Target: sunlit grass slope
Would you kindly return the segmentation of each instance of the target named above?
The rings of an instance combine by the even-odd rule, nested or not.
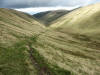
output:
[[[49,64],[56,65],[60,67],[61,68],[65,69],[66,71],[70,71],[71,74],[68,75],[100,75],[100,4],[94,4],[96,5],[91,5],[81,8],[70,13],[64,16],[56,21],[55,21],[53,25],[51,25],[51,29],[49,30],[45,33],[39,36],[36,47],[35,48],[45,59],[45,60],[49,62]],[[58,75],[60,75],[59,73]],[[64,75],[66,75],[65,73]]]
[[[1,31],[0,42],[0,74],[3,75],[100,75],[100,32],[99,28],[100,20],[99,15],[100,17],[100,4],[94,4],[96,5],[91,5],[75,10],[71,13],[67,14],[53,22],[53,23],[50,28],[45,29],[34,19],[30,16],[23,14],[23,13],[12,10],[4,9],[0,9],[0,29],[2,32]],[[8,46],[8,45],[12,45],[13,46]]]
[[[9,43],[13,42],[12,43],[19,40],[20,38],[21,36],[21,38],[27,36],[32,36],[34,34],[39,33],[42,29],[43,31],[43,26],[41,26],[41,24],[36,21],[35,18],[34,18],[27,14],[24,14],[24,13],[9,9],[0,8],[0,43],[4,43],[11,42]]]
[[[100,24],[99,26],[100,22],[100,3],[96,4],[95,4],[84,7],[74,11],[70,13],[59,19],[54,22],[54,26],[53,24],[52,27],[57,27],[65,29],[65,31],[68,30],[70,30],[70,28],[75,29],[75,32],[84,33],[92,33],[93,31],[93,34],[96,34],[96,32],[99,32]]]
[[[43,25],[42,25],[35,20],[36,19],[27,14],[13,10],[9,9],[0,8],[0,75],[33,75],[33,74],[35,75],[36,71],[29,57],[29,53],[28,55],[27,50],[25,43],[26,42],[21,42],[24,40],[29,37],[33,36],[43,31],[44,31],[44,29]]]

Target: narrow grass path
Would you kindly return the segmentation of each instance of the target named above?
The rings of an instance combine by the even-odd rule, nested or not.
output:
[[[38,75],[53,75],[49,68],[47,67],[49,66],[41,66],[39,62],[37,61],[40,59],[36,59],[35,55],[36,51],[35,48],[32,47],[32,43],[34,42],[34,44],[35,44],[38,37],[46,32],[47,30],[43,32],[42,32],[39,34],[38,34],[32,38],[32,42],[28,40],[28,43],[26,47],[28,49],[29,57],[32,63],[32,64],[38,72]],[[44,64],[45,61],[40,61],[42,65],[43,64]]]
[[[26,39],[26,44],[27,42],[26,47],[28,51],[27,51],[29,55],[30,61],[31,59],[32,64],[38,72],[37,74],[40,75],[71,75],[71,72],[63,69],[54,64],[50,64],[47,59],[46,61],[44,57],[44,56],[41,55],[35,47],[35,46],[40,35],[43,35],[46,31],[47,33],[47,29],[45,32],[41,32],[41,33],[34,36],[28,39]]]
[[[35,58],[33,54],[35,53],[34,50],[35,49],[29,46],[27,46],[30,57],[30,59],[33,65],[37,70],[38,71],[38,75],[51,75],[51,72],[47,66],[45,66],[41,67],[39,63],[36,61],[39,60]]]

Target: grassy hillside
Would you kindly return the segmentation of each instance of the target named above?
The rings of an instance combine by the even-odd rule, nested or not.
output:
[[[36,71],[33,66],[29,57],[29,55],[27,51],[26,45],[24,40],[27,38],[28,40],[29,38],[29,37],[33,36],[43,31],[44,31],[44,29],[43,25],[42,25],[36,21],[33,17],[27,14],[13,10],[9,9],[0,8],[0,75],[31,75],[31,73],[35,75]]]
[[[12,42],[13,43],[15,41],[19,40],[20,36],[22,39],[22,37],[27,36],[31,36],[36,33],[38,33],[42,30],[43,30],[40,23],[39,23],[35,20],[36,19],[27,14],[24,14],[24,13],[9,9],[0,8],[0,36],[1,40],[0,38],[0,43]]]
[[[99,15],[100,17],[100,9],[99,11],[100,7],[99,8],[100,4],[98,3],[99,4],[90,5],[85,7],[79,8],[79,9],[72,12],[67,15],[67,14],[63,17],[60,18],[53,23],[55,24],[51,26],[54,27],[59,27],[59,28],[63,27],[68,28],[66,27],[71,27],[79,30],[80,29],[92,29],[99,28],[96,26],[99,26],[100,22]]]
[[[97,40],[100,40],[100,35],[99,37],[100,29],[99,30],[100,26],[99,23],[100,25],[100,17],[99,19],[100,15],[100,3],[96,4],[95,4],[84,7],[79,9],[72,12],[67,15],[66,15],[63,17],[59,19],[54,22],[52,22],[54,23],[50,26],[56,28],[61,31],[64,32],[68,31],[70,33],[82,34],[88,36]]]
[[[39,36],[38,40],[37,41],[35,49],[40,53],[49,64],[55,65],[59,66],[58,67],[70,72],[68,75],[100,75],[100,40],[100,8],[100,4],[94,4],[96,5],[91,5],[81,8],[70,13],[62,17],[55,21],[53,25],[52,24],[50,29],[45,33]],[[67,75],[67,74],[64,70],[63,74],[57,74],[60,75]],[[55,66],[51,66],[53,67]]]
[[[23,13],[12,10],[4,9],[0,9],[0,25],[1,35],[0,40],[2,43],[0,42],[0,74],[3,75],[51,75],[100,75],[100,36],[100,32],[99,28],[100,20],[99,18],[100,14],[100,4],[94,4],[96,5],[91,5],[75,10],[72,12],[63,16],[55,21],[53,21],[53,24],[48,28],[41,27],[42,25],[38,23],[35,19],[28,15]]]
[[[54,11],[41,12],[34,15],[32,15],[36,18],[46,26],[48,26],[54,21],[62,16],[63,16],[71,11],[63,10],[56,10]]]

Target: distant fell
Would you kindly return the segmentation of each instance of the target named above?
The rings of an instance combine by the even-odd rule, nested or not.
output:
[[[51,11],[41,12],[34,15],[32,15],[36,18],[42,23],[46,26],[50,26],[48,25],[52,24],[52,22],[61,17],[62,16],[63,16],[71,11],[63,10],[54,10],[56,11]]]

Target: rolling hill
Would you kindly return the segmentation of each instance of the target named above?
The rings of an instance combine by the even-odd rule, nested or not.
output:
[[[27,50],[23,44],[24,43],[26,43],[21,41],[26,40],[24,39],[28,38],[37,34],[44,31],[45,28],[38,22],[31,16],[27,14],[17,11],[11,9],[1,8],[0,9],[0,75],[30,75],[30,71],[35,75],[34,70],[32,72],[31,70],[35,68],[33,67],[32,69],[30,61],[28,57],[29,57]]]
[[[49,75],[100,75],[100,36],[100,32],[99,28],[100,20],[99,15],[100,17],[100,3],[92,5],[91,5],[74,10],[68,14],[66,14],[63,16],[55,20],[53,20],[51,26],[47,28],[48,27],[44,27],[38,22],[37,22],[35,18],[28,15],[24,13],[13,10],[7,9],[0,9],[0,28],[1,32],[0,39],[0,75]]]
[[[63,10],[57,10],[53,11],[41,12],[34,15],[32,15],[36,18],[42,23],[46,26],[47,26],[51,25],[53,21],[54,21],[62,16],[63,16],[71,11]]]
[[[57,75],[99,75],[100,73],[100,38],[100,16],[100,3],[96,4],[95,4],[80,8],[68,14],[67,14],[53,22],[50,29],[45,33],[39,36],[39,37],[36,44],[37,44],[35,48],[45,59],[50,64],[55,65],[59,67],[60,69],[64,69],[63,74],[59,74],[63,72],[58,70],[55,70],[61,72]],[[54,66],[52,67],[56,68]],[[67,70],[68,74],[66,72]]]
[[[65,33],[68,29],[69,32],[81,34],[88,36],[99,41],[100,39],[100,35],[99,37],[100,29],[99,31],[100,25],[99,26],[100,22],[100,17],[99,19],[100,13],[100,3],[96,4],[95,4],[84,7],[74,11],[70,13],[68,14],[70,15],[65,15],[65,16],[55,21],[53,25],[52,23],[52,26],[50,26],[56,28],[57,26],[57,29],[64,32],[65,30]]]
[[[12,42],[15,41],[19,40],[16,38],[19,37],[30,36],[36,33],[38,33],[42,30],[43,26],[41,26],[41,24],[35,20],[36,19],[31,16],[27,14],[24,14],[24,13],[9,9],[0,8],[0,33],[2,40],[0,39],[1,42],[0,43],[5,42],[3,43],[8,42],[12,40]]]

